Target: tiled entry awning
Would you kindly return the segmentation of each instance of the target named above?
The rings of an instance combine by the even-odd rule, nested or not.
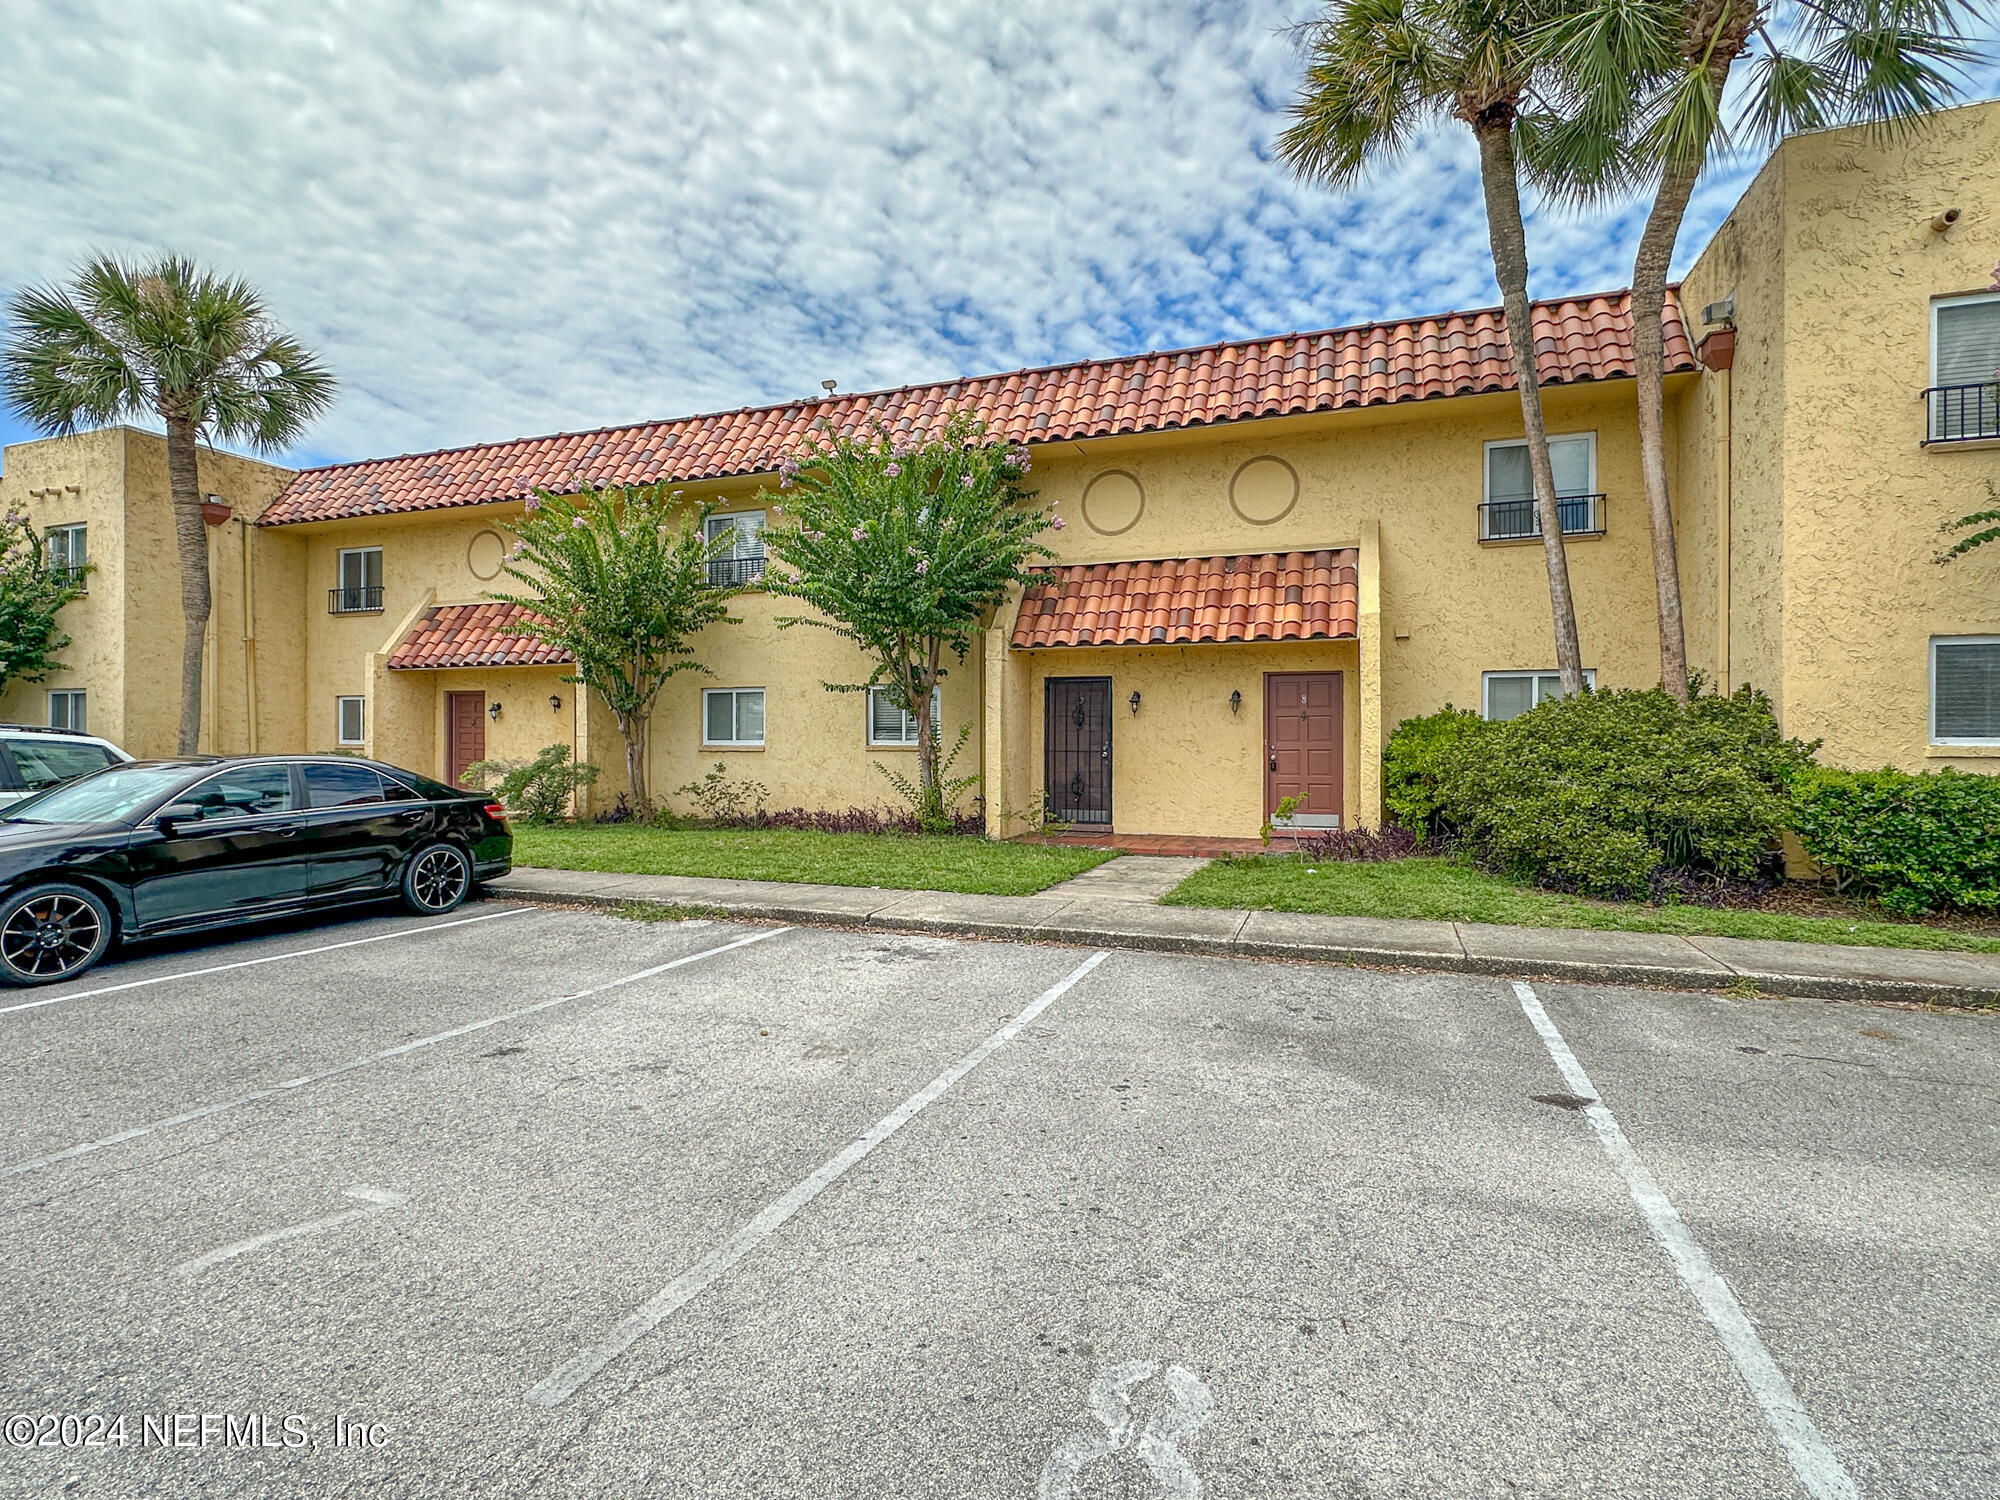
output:
[[[498,602],[431,606],[395,648],[387,665],[392,670],[430,669],[567,664],[573,660],[568,652],[522,632],[518,623],[526,612],[519,606]]]
[[[1353,638],[1358,630],[1358,553],[1351,549],[1063,566],[1042,569],[1024,596],[1011,643],[1014,648],[1278,641]]]

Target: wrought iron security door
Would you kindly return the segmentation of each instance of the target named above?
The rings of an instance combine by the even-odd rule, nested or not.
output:
[[[1045,808],[1050,819],[1081,825],[1110,826],[1112,781],[1111,678],[1049,678],[1045,685]]]

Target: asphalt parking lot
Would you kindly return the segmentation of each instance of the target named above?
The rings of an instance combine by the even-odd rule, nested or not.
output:
[[[21,1495],[1131,1497],[1973,1495],[2000,1492],[1999,1018],[890,935],[620,917],[486,903],[429,923],[385,914],[138,954],[53,991],[0,993],[0,1483]]]

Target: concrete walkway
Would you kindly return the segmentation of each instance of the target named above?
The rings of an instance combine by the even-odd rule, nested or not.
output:
[[[1065,895],[1079,880],[1030,897],[994,896],[701,878],[562,871],[523,867],[490,885],[495,895],[583,904],[654,903],[743,918],[1048,942],[1577,981],[1716,990],[1752,986],[1764,993],[1834,999],[2000,1008],[2000,954],[1958,953],[1429,921],[1408,921],[1151,905],[1130,896]]]
[[[1098,899],[1153,904],[1210,861],[1206,858],[1123,855],[1040,892],[1040,896],[1085,900]]]

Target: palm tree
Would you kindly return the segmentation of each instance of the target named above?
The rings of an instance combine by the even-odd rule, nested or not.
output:
[[[1373,162],[1399,155],[1419,132],[1440,119],[1457,118],[1471,129],[1477,142],[1490,243],[1520,399],[1551,596],[1557,659],[1565,694],[1583,689],[1582,658],[1538,383],[1516,149],[1524,102],[1534,110],[1534,85],[1547,64],[1530,43],[1561,0],[1330,0],[1323,17],[1302,27],[1308,70],[1292,109],[1293,123],[1280,135],[1279,153],[1298,176],[1339,190],[1351,186]]]
[[[1655,180],[1654,198],[1635,254],[1631,290],[1639,432],[1658,601],[1662,685],[1684,702],[1688,698],[1688,666],[1664,441],[1663,312],[1674,245],[1695,185],[1711,159],[1734,145],[1768,147],[1792,131],[1859,122],[1892,129],[1948,102],[1955,93],[1951,72],[1976,54],[1953,29],[1966,10],[1960,0],[1575,0],[1545,22],[1535,46],[1556,70],[1570,125],[1537,136],[1527,160],[1538,186],[1583,202],[1627,191],[1634,180]],[[1724,97],[1733,72],[1747,59],[1747,85],[1732,101]]]
[[[198,749],[203,645],[211,604],[207,546],[197,466],[198,445],[206,438],[245,443],[263,452],[286,448],[331,404],[337,383],[314,354],[272,321],[258,292],[241,278],[227,278],[181,257],[166,255],[144,262],[126,262],[104,253],[77,270],[70,285],[25,288],[13,298],[0,351],[0,392],[19,419],[48,434],[65,435],[128,418],[164,422],[185,624],[178,748],[183,755]]]

